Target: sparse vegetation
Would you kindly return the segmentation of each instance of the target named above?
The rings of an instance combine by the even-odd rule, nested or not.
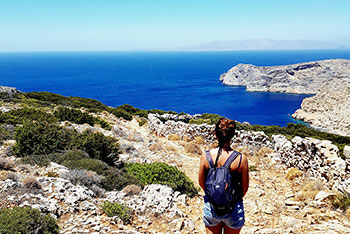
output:
[[[35,177],[30,176],[25,178],[24,178],[22,182],[23,182],[25,188],[32,189],[41,189],[41,185],[40,184],[36,179]]]
[[[309,199],[314,199],[318,192],[320,192],[323,188],[323,184],[321,181],[317,180],[315,181],[308,181],[304,182],[303,187],[302,187],[300,192],[296,197],[297,200],[301,201],[305,201]]]
[[[175,134],[172,134],[168,135],[168,140],[177,141],[181,139],[181,137],[179,135]]]
[[[255,165],[249,165],[249,171],[254,172],[254,171],[258,171],[257,166]]]
[[[7,158],[0,158],[0,170],[13,170],[15,166],[15,162]]]
[[[128,195],[136,195],[140,194],[142,190],[140,186],[132,184],[131,185],[127,185],[124,189],[123,187],[122,193],[123,191],[126,195],[130,196]]]
[[[200,147],[194,142],[190,142],[186,144],[185,147],[185,152],[187,153],[191,153],[197,155],[202,155],[202,151]]]
[[[350,193],[344,192],[346,193],[341,193],[336,196],[332,201],[333,206],[336,208],[343,209],[341,210],[347,211],[350,206]]]
[[[0,209],[0,232],[3,234],[26,233],[59,234],[59,227],[55,219],[48,215],[42,215],[38,209],[33,209],[29,207],[14,207],[16,208]]]
[[[160,184],[167,185],[177,191],[180,191],[181,193],[185,193],[191,197],[197,195],[198,191],[195,187],[192,181],[181,171],[177,168],[164,163],[156,162],[157,163],[145,164],[135,163],[126,165],[126,171],[130,174],[136,177],[142,181],[145,185],[152,184]]]
[[[107,130],[111,130],[111,126],[108,123],[101,119],[96,117],[94,117],[88,113],[80,111],[81,110],[70,108],[62,107],[58,107],[53,114],[60,121],[68,121],[79,124],[83,124],[86,123],[90,125],[90,126],[94,126],[95,124],[99,124],[103,128]]]
[[[122,190],[125,186],[133,184],[138,185],[142,187],[143,185],[142,181],[138,178],[123,171],[116,168],[110,168],[103,174],[104,178],[102,179],[101,184],[103,188],[109,191],[114,190]]]
[[[129,208],[125,206],[118,203],[113,203],[106,201],[103,205],[103,211],[110,217],[116,216],[121,219],[124,223],[128,223],[130,222],[132,210]]]
[[[286,177],[287,178],[291,180],[293,180],[295,178],[302,176],[304,173],[297,168],[290,168],[287,170]]]

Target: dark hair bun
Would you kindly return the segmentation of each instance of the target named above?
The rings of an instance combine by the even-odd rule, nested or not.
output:
[[[219,146],[223,146],[223,145],[231,140],[235,133],[236,125],[234,120],[228,119],[224,117],[221,117],[216,124],[215,131],[217,138],[219,142]]]

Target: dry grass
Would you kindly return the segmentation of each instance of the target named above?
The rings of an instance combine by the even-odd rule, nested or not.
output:
[[[192,139],[188,136],[184,136],[183,139],[185,142],[190,142],[191,140]]]
[[[177,152],[177,150],[174,146],[170,145],[166,145],[165,147],[167,151],[176,152]]]
[[[49,172],[45,173],[45,176],[48,177],[59,177],[59,174],[55,171],[47,171]]]
[[[291,179],[289,180],[293,180],[295,178],[299,177],[303,175],[303,172],[301,171],[297,168],[289,168],[286,174],[286,178]]]
[[[194,142],[190,142],[186,144],[185,147],[185,152],[188,153],[194,154],[197,155],[202,155],[202,151],[200,147],[195,143]]]
[[[8,175],[10,172],[9,171],[1,170],[0,173],[0,180],[3,180],[1,181],[8,179]]]
[[[270,148],[267,147],[264,147],[260,148],[257,152],[256,151],[254,155],[258,157],[265,157],[267,154],[275,152],[274,151],[274,150]]]
[[[0,158],[0,169],[7,170],[13,170],[15,166],[15,162],[7,158]]]
[[[41,185],[40,184],[36,179],[35,177],[30,176],[25,178],[22,181],[23,185],[24,183],[25,188],[32,189],[41,189]]]
[[[346,215],[349,219],[350,217],[350,208],[348,208],[345,213],[346,213]]]
[[[181,137],[179,135],[175,134],[172,134],[168,135],[168,140],[177,141],[181,139]]]
[[[323,186],[323,184],[321,181],[317,180],[318,181],[307,181],[303,187],[302,188],[300,192],[296,197],[296,200],[303,201],[305,201],[311,199],[313,200],[317,194],[318,193],[322,190]]]
[[[140,194],[142,190],[141,187],[131,184],[133,185],[128,185],[122,189],[124,190],[120,191],[122,192],[129,196],[132,195],[136,195]]]
[[[194,140],[195,142],[196,143],[200,145],[204,144],[205,142],[204,138],[200,136],[196,136]]]
[[[157,152],[164,151],[164,149],[162,145],[163,144],[158,143],[154,143],[149,146],[149,150],[154,151],[152,152]]]

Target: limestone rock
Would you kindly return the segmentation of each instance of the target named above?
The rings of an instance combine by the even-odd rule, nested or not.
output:
[[[301,108],[296,111],[291,117],[302,120],[310,123],[312,127],[325,131],[337,134],[348,136],[350,135],[350,83],[343,81],[340,79],[324,83],[319,92],[315,96],[304,99],[301,105]]]
[[[341,79],[350,82],[350,60],[344,59],[334,59],[332,60],[327,60],[311,62],[280,66],[256,66],[248,64],[238,64],[225,73],[220,76],[220,80],[226,85],[237,85],[246,86],[248,91],[254,91],[294,93],[316,94],[322,82],[334,79]]]

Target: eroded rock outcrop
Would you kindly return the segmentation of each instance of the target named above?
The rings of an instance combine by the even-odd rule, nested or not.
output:
[[[318,92],[315,96],[304,99],[301,105],[301,109],[298,109],[291,117],[302,120],[310,123],[312,127],[318,128],[321,130],[343,135],[350,136],[350,83],[345,82],[339,81],[326,82],[322,87],[319,93]]]
[[[220,76],[220,80],[226,85],[235,85],[246,86],[248,91],[259,91],[291,93],[316,94],[319,88],[324,81],[328,81],[336,79],[340,79],[349,83],[350,83],[350,60],[346,59],[334,59],[332,60],[327,60],[279,66],[258,66],[247,64],[238,64],[225,73]]]

